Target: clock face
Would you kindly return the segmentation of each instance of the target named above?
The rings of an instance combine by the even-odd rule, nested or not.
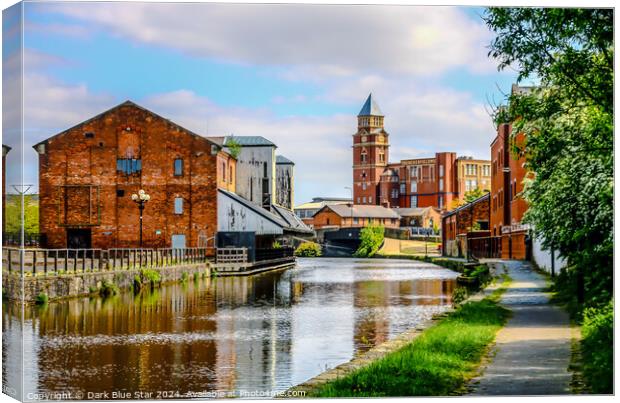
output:
[[[384,137],[383,135],[379,135],[378,138],[378,142],[383,143],[384,141]]]
[[[362,136],[361,140],[365,143],[367,140],[367,136]]]

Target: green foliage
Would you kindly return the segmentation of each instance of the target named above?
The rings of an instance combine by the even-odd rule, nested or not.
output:
[[[6,223],[5,231],[10,234],[15,234],[21,232],[21,217],[22,201],[20,196],[16,195],[7,195],[6,200],[5,215]],[[24,215],[24,234],[39,234],[39,205],[35,195],[23,195]]]
[[[320,257],[322,253],[321,251],[321,247],[318,243],[310,242],[304,242],[294,252],[295,256],[300,257]]]
[[[188,273],[186,272],[182,272],[181,277],[181,282],[185,283],[186,281],[187,283],[188,277]]]
[[[450,395],[466,384],[485,353],[488,345],[493,342],[496,333],[506,321],[509,312],[489,298],[483,300],[464,304],[437,325],[427,330],[410,344],[344,377],[327,383],[312,394],[322,397],[354,397],[371,396],[375,397],[388,396],[443,396]]]
[[[533,224],[536,234],[547,248],[553,246],[569,263],[577,289],[578,302],[587,306],[600,306],[606,304],[612,296],[613,244],[613,9],[555,8],[489,8],[484,18],[488,25],[497,35],[490,48],[490,55],[499,60],[501,69],[512,65],[518,69],[519,81],[536,76],[540,84],[530,92],[511,94],[507,109],[502,110],[502,119],[512,122],[513,153],[525,157],[526,169],[533,173],[525,182],[522,195],[530,206],[523,220]]]
[[[376,226],[372,225],[364,228],[360,231],[360,236],[361,242],[355,254],[356,257],[373,257],[380,248],[383,243],[385,234],[385,230],[383,226]]]
[[[475,188],[475,189],[465,192],[464,197],[464,201],[465,203],[469,203],[481,197],[485,194],[489,192],[488,190],[484,190],[479,188]]]
[[[273,249],[281,249],[282,247],[281,243],[277,241],[275,241],[272,246]]]
[[[613,299],[600,308],[589,308],[584,311],[584,315],[582,333],[583,338],[581,343],[583,358],[583,368],[584,376],[593,393],[600,393],[609,394],[613,393],[613,321],[614,317],[613,310]]]
[[[140,274],[143,279],[155,284],[161,283],[161,275],[159,271],[151,269],[141,269]]]
[[[233,158],[237,159],[239,154],[241,150],[241,145],[235,140],[233,136],[232,136],[227,139],[225,146],[228,148],[229,155],[230,154]]]
[[[89,293],[92,294],[96,294],[98,292],[98,288],[95,286],[90,286],[89,289]]]
[[[47,304],[49,299],[48,295],[44,292],[40,292],[37,296],[35,300],[35,303],[38,305],[43,305]]]
[[[118,294],[120,291],[117,285],[112,282],[105,280],[102,284],[101,288],[99,290],[100,295],[105,298]]]
[[[198,282],[198,281],[200,277],[199,278],[199,274],[198,272],[194,272],[193,277],[194,282]]]

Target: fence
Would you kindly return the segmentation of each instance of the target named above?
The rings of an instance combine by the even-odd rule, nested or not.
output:
[[[262,261],[280,259],[294,256],[294,249],[290,247],[282,247],[280,248],[260,248],[256,250],[255,261]]]
[[[217,248],[216,261],[219,264],[227,264],[248,263],[248,248],[231,248]]]
[[[18,247],[22,245],[23,240],[23,247],[37,247],[45,243],[45,235],[36,233],[24,233],[22,239],[22,234],[18,232],[19,233],[2,233],[2,246],[11,246]]]
[[[209,253],[210,248],[156,249],[111,249],[107,250],[95,249],[21,249],[4,247],[2,251],[2,261],[3,269],[10,272],[22,270],[33,275],[38,275],[93,272],[162,267],[173,265],[204,263],[210,260]]]
[[[501,237],[494,236],[496,237],[490,236],[492,237],[468,238],[467,241],[467,251],[469,259],[492,258],[501,258]]]

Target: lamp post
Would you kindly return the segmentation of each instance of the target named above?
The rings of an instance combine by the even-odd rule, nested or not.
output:
[[[353,227],[353,202],[354,204],[353,195],[353,188],[351,187],[345,187],[345,189],[349,189],[351,194],[350,214],[351,227]]]
[[[146,202],[150,201],[150,196],[144,190],[140,189],[137,194],[132,194],[131,199],[138,205],[139,211],[139,220],[140,224],[139,237],[139,247],[142,248],[143,221],[143,213]]]

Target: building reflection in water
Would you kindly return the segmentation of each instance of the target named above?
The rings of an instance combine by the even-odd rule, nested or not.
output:
[[[106,391],[141,392],[172,391],[180,393],[210,391],[263,391],[282,390],[315,376],[327,368],[335,366],[413,326],[445,308],[450,302],[450,295],[454,286],[454,273],[443,270],[391,267],[387,262],[378,267],[359,267],[352,261],[321,259],[316,262],[301,261],[298,268],[283,272],[236,278],[222,277],[164,286],[157,290],[136,295],[126,293],[104,300],[98,297],[67,300],[40,307],[27,307],[23,321],[19,320],[19,307],[8,303],[3,304],[3,332],[17,341],[21,322],[25,325],[26,360],[30,378],[25,380],[26,392],[102,392]],[[14,375],[16,364],[5,358],[4,379]],[[7,351],[20,350],[6,343],[7,338],[3,338],[3,345]]]

